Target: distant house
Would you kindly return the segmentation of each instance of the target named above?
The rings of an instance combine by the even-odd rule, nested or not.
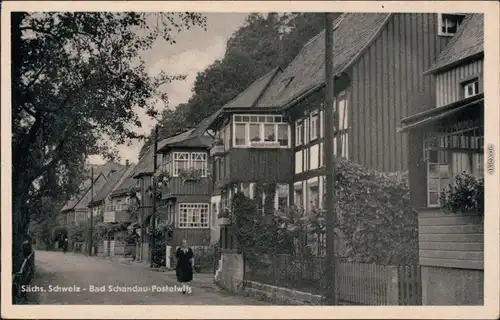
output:
[[[444,214],[441,208],[439,193],[455,181],[456,175],[465,172],[482,179],[484,168],[484,94],[483,89],[484,19],[482,14],[470,14],[463,19],[455,35],[426,72],[434,77],[436,88],[436,97],[430,109],[402,119],[402,130],[408,133],[411,151],[408,155],[412,204],[419,212],[419,233],[420,263],[422,267],[423,305],[483,305],[484,260],[483,215],[475,213],[464,213]]]
[[[91,201],[92,198],[91,189],[93,189],[93,196],[95,196],[97,192],[104,184],[107,180],[106,176],[102,173],[97,174],[93,181],[93,187],[92,184],[92,179],[88,179],[81,183],[78,194],[71,198],[65,205],[61,210],[61,214],[66,217],[65,222],[66,225],[79,225],[83,224],[87,222],[89,216],[89,212],[88,205]]]
[[[111,173],[106,182],[102,187],[97,193],[93,200],[88,205],[89,209],[93,212],[93,217],[102,217],[103,222],[109,223],[113,223],[116,219],[115,212],[111,210],[110,203],[110,195],[125,177],[127,172],[130,170],[131,166],[127,163],[126,167],[112,173]],[[111,243],[107,240],[103,240],[105,242],[97,244],[99,249],[99,253],[106,255],[111,254],[115,254],[117,250],[110,251],[110,247],[115,248],[115,244]]]

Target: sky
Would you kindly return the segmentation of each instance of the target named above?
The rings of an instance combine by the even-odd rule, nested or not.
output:
[[[207,13],[207,31],[200,28],[193,28],[174,35],[176,44],[169,44],[162,40],[157,41],[151,49],[142,54],[151,75],[164,71],[170,74],[183,74],[188,77],[182,81],[176,81],[164,86],[169,98],[170,107],[174,107],[179,104],[188,101],[192,94],[191,89],[194,83],[197,73],[202,71],[216,60],[223,58],[227,39],[243,24],[248,13]],[[143,141],[132,141],[130,145],[117,146],[122,164],[128,159],[131,163],[137,163],[137,158]],[[148,134],[157,121],[148,117],[141,109],[136,108],[143,126],[136,132]],[[99,156],[93,156],[89,158],[89,163],[100,164],[106,162]]]

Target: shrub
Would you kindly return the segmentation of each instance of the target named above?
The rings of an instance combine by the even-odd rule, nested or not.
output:
[[[440,201],[442,210],[447,213],[459,213],[473,212],[479,214],[484,214],[484,183],[483,179],[478,179],[472,175],[464,172],[455,177],[455,185],[449,185],[447,189],[443,190],[440,194]]]

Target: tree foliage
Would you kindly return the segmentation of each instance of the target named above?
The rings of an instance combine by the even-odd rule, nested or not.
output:
[[[324,15],[320,13],[286,13],[282,14],[270,13],[266,16],[260,13],[250,13],[242,27],[235,31],[227,42],[225,54],[221,60],[217,60],[203,71],[198,73],[192,89],[193,94],[187,103],[182,103],[172,110],[164,111],[161,118],[162,127],[159,133],[161,138],[172,135],[187,128],[192,128],[202,120],[220,108],[244,90],[254,81],[276,67],[288,64],[297,54],[305,43],[321,31],[324,27]],[[152,135],[149,136],[140,152],[141,156],[152,143]]]
[[[173,44],[176,32],[196,26],[206,27],[204,15],[190,13],[163,13],[159,14],[127,12],[120,13],[104,12],[62,12],[38,13],[16,12],[11,15],[12,63],[12,126],[14,251],[18,245],[16,235],[23,234],[31,215],[43,197],[57,197],[68,198],[74,192],[88,155],[100,154],[110,158],[116,155],[116,150],[111,147],[139,137],[133,129],[142,126],[133,108],[137,106],[143,108],[153,117],[156,113],[155,105],[161,100],[168,106],[168,96],[161,90],[162,84],[184,79],[184,75],[168,75],[162,72],[156,77],[149,77],[140,53],[150,48],[158,37]],[[105,141],[106,137],[116,144]]]

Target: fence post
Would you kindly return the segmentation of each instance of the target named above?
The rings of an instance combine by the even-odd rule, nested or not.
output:
[[[387,299],[388,305],[399,305],[399,300],[398,271],[398,267],[396,266],[389,266],[388,269],[389,269],[389,273],[387,289]]]

